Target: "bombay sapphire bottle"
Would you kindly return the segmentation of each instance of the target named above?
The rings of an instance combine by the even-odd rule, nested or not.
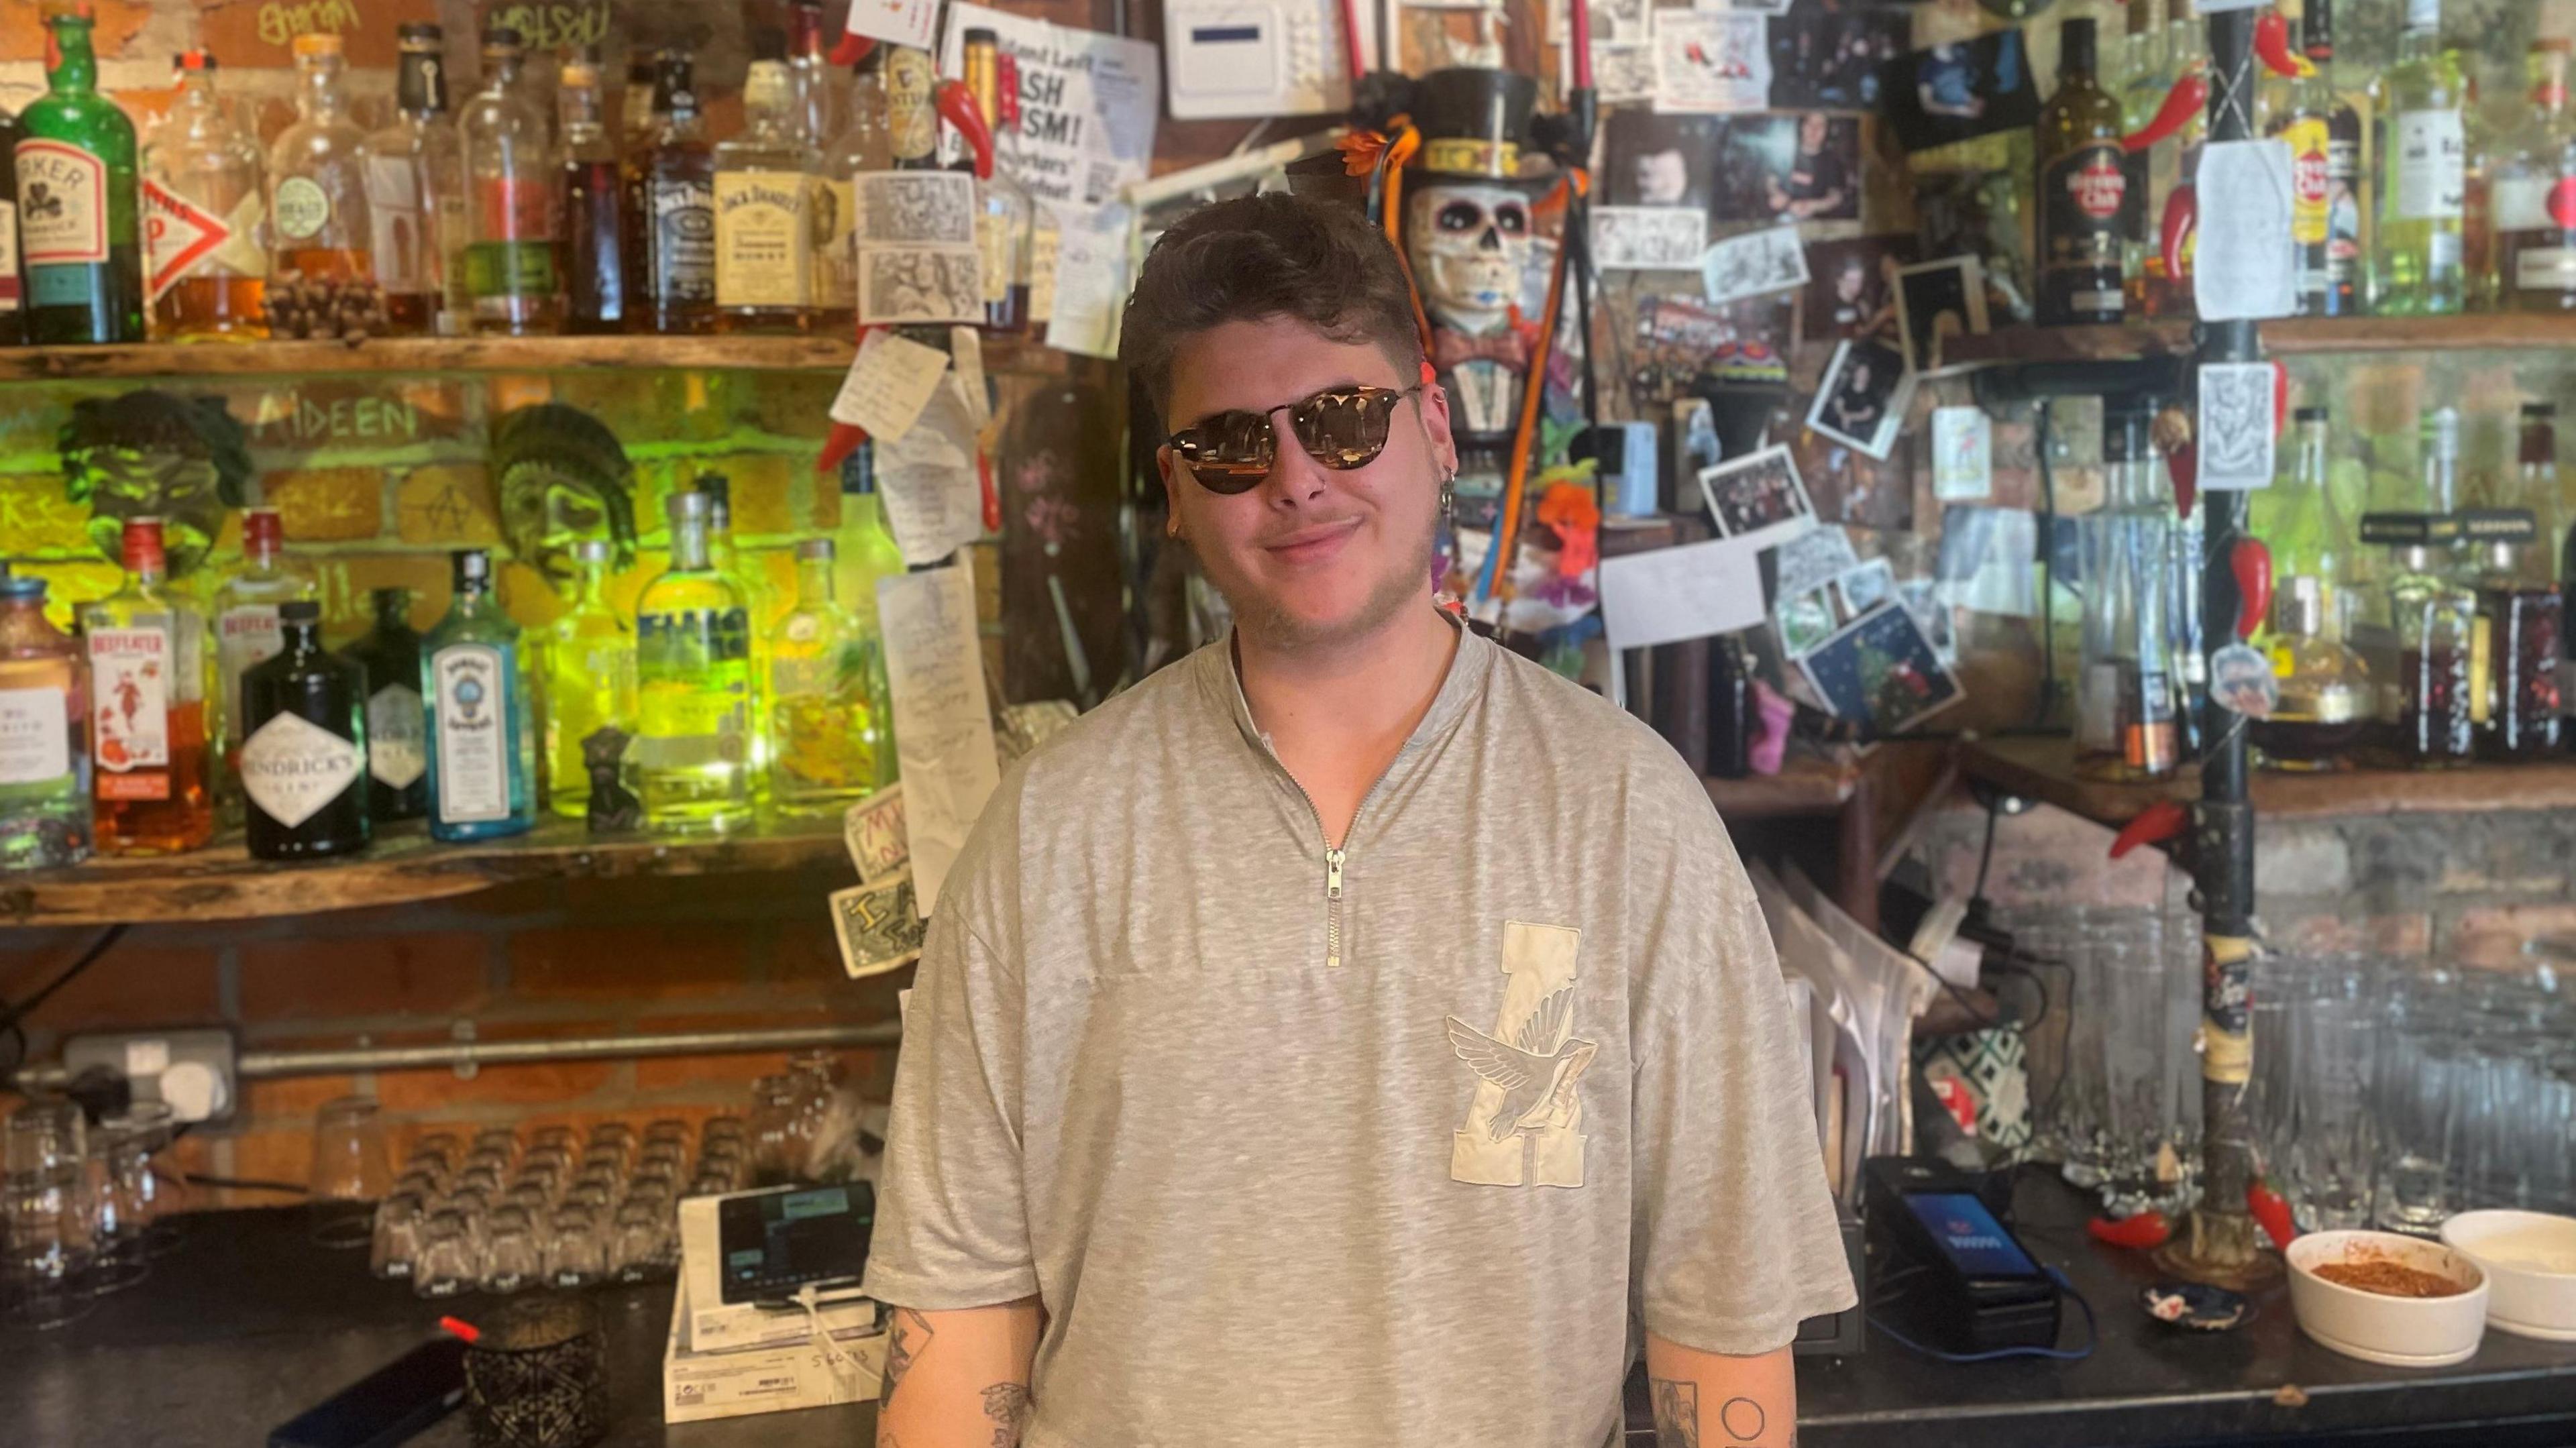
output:
[[[467,841],[519,834],[533,827],[535,813],[534,731],[520,657],[520,631],[493,595],[490,559],[482,549],[467,549],[453,554],[453,604],[424,643],[422,679],[428,746],[431,835],[440,840]]]

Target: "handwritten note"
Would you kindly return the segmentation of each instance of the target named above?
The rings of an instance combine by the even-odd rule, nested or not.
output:
[[[991,411],[979,331],[973,326],[957,325],[950,328],[950,353],[961,393],[967,404],[973,423],[979,431],[990,421]]]
[[[875,792],[848,807],[844,816],[845,844],[863,883],[876,884],[900,869],[908,861],[908,846],[901,785],[900,781]]]
[[[1057,212],[1059,235],[1046,346],[1102,358],[1116,358],[1129,282],[1130,241],[1134,219],[1132,208],[1118,203],[1087,212]]]
[[[926,919],[975,819],[1000,779],[980,654],[971,563],[963,560],[948,567],[884,577],[878,581],[878,603],[905,803],[908,845],[919,913]]]
[[[876,463],[879,488],[890,527],[908,565],[919,566],[940,562],[960,546],[982,536],[981,486],[976,463],[976,431],[959,390],[953,382],[936,390],[917,423],[898,439],[877,446]]]
[[[2201,155],[2196,192],[2199,199],[2198,237],[2193,265],[2195,302],[2200,318],[2211,321],[2288,317],[2296,310],[2292,159],[2288,142],[2274,138],[2206,144]]]
[[[938,0],[852,0],[845,24],[846,33],[922,50],[930,49],[936,40],[939,9]]]
[[[935,348],[880,329],[867,334],[828,413],[837,422],[862,427],[881,445],[895,443],[908,433],[946,374],[948,358]]]
[[[1756,547],[1744,539],[1720,539],[1603,559],[1599,570],[1602,609],[1609,648],[1620,650],[1657,645],[1729,632],[1761,623],[1764,614]]]

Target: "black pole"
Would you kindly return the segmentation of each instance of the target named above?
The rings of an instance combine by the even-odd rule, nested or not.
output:
[[[2254,1166],[2246,1097],[2253,1065],[2250,1015],[2255,822],[2248,793],[2247,720],[2203,692],[2196,702],[2203,719],[2202,795],[2190,837],[2196,900],[2202,920],[2203,1007],[2201,1020],[2203,1113],[2202,1196],[2181,1233],[2156,1255],[2161,1266],[2185,1278],[2240,1287],[2279,1275],[2280,1260],[2265,1253],[2246,1199]],[[2213,144],[2252,138],[2257,72],[2251,49],[2256,11],[2239,9],[2207,16],[2210,82],[2207,140]],[[2203,643],[2211,651],[2233,643],[2241,596],[2230,561],[2236,542],[2249,534],[2246,492],[2202,491],[2205,548],[2202,560]],[[2203,324],[2195,359],[2200,364],[2259,361],[2262,355],[2257,324],[2249,320]]]

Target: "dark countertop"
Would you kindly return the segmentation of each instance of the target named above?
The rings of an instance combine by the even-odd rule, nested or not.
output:
[[[2435,1372],[2381,1369],[2339,1357],[2298,1336],[2281,1289],[2264,1294],[2256,1321],[2221,1338],[2190,1337],[2149,1321],[2132,1300],[2151,1275],[2142,1256],[2099,1248],[2084,1236],[2080,1200],[2036,1173],[2023,1181],[2017,1225],[2035,1257],[2063,1269],[2095,1305],[2104,1344],[2083,1363],[2019,1362],[1950,1367],[1916,1357],[1875,1334],[1862,1357],[1800,1360],[1801,1442],[1808,1448],[2061,1448],[2275,1441],[2406,1426],[2418,1437],[2371,1437],[2373,1448],[2413,1441],[2494,1448],[2576,1442],[2576,1345],[2546,1345],[2491,1332],[2477,1358]],[[184,1220],[182,1243],[143,1286],[106,1297],[79,1323],[50,1333],[0,1333],[0,1443],[38,1448],[184,1448],[264,1444],[266,1431],[400,1355],[427,1336],[443,1309],[472,1320],[478,1297],[435,1305],[366,1275],[362,1255],[310,1246],[300,1208],[211,1214]],[[671,1298],[668,1283],[598,1292],[610,1344],[613,1411],[610,1448],[847,1448],[872,1441],[873,1407],[860,1404],[672,1426],[661,1422],[659,1374]],[[413,1442],[432,1448],[461,1448],[469,1441],[462,1415],[452,1415]],[[1640,1383],[1631,1382],[1631,1448],[1648,1448]],[[2305,1395],[2295,1408],[2281,1401],[2291,1384]]]

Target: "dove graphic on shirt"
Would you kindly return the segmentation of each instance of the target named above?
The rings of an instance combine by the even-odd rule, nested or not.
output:
[[[1513,1043],[1500,1041],[1450,1015],[1446,1020],[1448,1038],[1457,1055],[1481,1078],[1505,1092],[1503,1103],[1491,1118],[1491,1140],[1500,1143],[1520,1131],[1538,1131],[1569,1126],[1576,1110],[1576,1084],[1599,1051],[1597,1043],[1571,1036],[1570,1023],[1575,988],[1567,985],[1542,1001],[1515,1033]]]

